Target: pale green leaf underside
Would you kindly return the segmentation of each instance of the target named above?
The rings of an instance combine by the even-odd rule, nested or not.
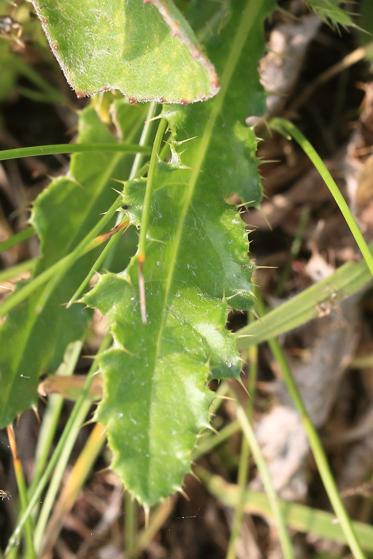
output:
[[[171,128],[175,153],[171,163],[159,163],[156,172],[147,234],[144,273],[148,322],[143,324],[140,315],[137,258],[120,276],[104,275],[84,301],[109,315],[115,346],[101,357],[101,367],[104,377],[104,398],[98,409],[97,419],[107,426],[109,443],[114,455],[113,466],[127,487],[143,504],[152,505],[181,486],[184,476],[190,469],[192,452],[199,431],[208,424],[208,408],[211,396],[206,384],[209,378],[239,375],[240,361],[231,335],[225,328],[229,307],[248,308],[252,300],[247,234],[237,211],[225,202],[225,198],[236,191],[244,202],[259,203],[261,192],[255,153],[256,141],[254,133],[244,126],[245,117],[262,111],[263,97],[258,81],[257,64],[263,50],[262,21],[273,4],[271,0],[206,1],[204,15],[215,16],[219,9],[229,7],[223,21],[218,21],[219,40],[206,43],[206,48],[222,79],[221,90],[215,98],[204,103],[183,108],[165,107],[163,113]],[[140,225],[144,192],[144,180],[139,180],[125,185],[124,200],[133,223]],[[199,2],[192,2],[198,18]],[[209,19],[198,23],[209,28]]]
[[[44,287],[39,289],[27,300],[10,313],[5,322],[0,328],[0,426],[5,426],[37,400],[38,377],[42,374],[53,372],[59,366],[67,344],[83,337],[89,315],[79,304],[68,309],[64,306],[88,272],[97,254],[91,254],[83,258],[53,285],[55,277]],[[38,275],[72,250],[86,233],[92,228],[116,197],[117,183],[114,179],[122,179],[128,175],[129,160],[123,154],[102,152],[73,155],[68,175],[54,179],[38,198],[33,208],[32,223],[40,238],[42,254],[33,275]],[[91,107],[80,113],[78,141],[85,142],[111,143],[117,140],[101,122]],[[138,109],[128,107],[132,112]]]
[[[138,101],[154,101],[176,103],[187,103],[203,100],[215,95],[218,90],[218,80],[214,68],[201,51],[191,29],[180,13],[169,0],[154,0],[146,3],[142,0],[32,0],[39,16],[51,47],[63,70],[68,81],[80,97],[108,90],[118,90],[131,99]]]

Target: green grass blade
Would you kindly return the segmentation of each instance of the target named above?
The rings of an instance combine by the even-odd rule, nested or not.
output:
[[[138,153],[149,154],[150,152],[149,148],[135,144],[125,144],[115,143],[111,144],[99,143],[81,143],[77,144],[56,144],[36,146],[0,150],[0,161],[3,161],[28,157],[55,155],[72,154],[74,153],[101,152],[123,153],[134,154]]]
[[[14,472],[18,491],[21,513],[26,510],[28,502],[28,498],[25,478],[22,463],[18,454],[16,440],[14,430],[12,425],[8,425],[7,430],[9,445],[11,451],[13,463]],[[33,522],[32,518],[28,518],[28,519],[24,526],[25,554],[30,559],[37,559],[33,543]]]
[[[37,445],[35,455],[35,465],[31,484],[29,490],[29,494],[32,494],[40,479],[46,467],[54,438],[57,430],[64,401],[61,395],[54,394],[49,397],[47,406],[43,415],[43,419],[38,436]],[[81,352],[83,344],[82,340],[69,345],[66,350],[63,362],[56,373],[62,376],[69,376],[73,374]]]
[[[94,377],[98,369],[97,357],[93,363],[87,375],[86,381],[81,394],[75,404],[64,429],[59,439],[55,449],[44,471],[37,484],[30,495],[28,505],[19,519],[7,545],[5,556],[7,558],[18,544],[23,527],[36,507],[44,491],[47,484],[60,460],[63,453],[65,461],[69,456],[84,421],[92,404],[89,392]],[[111,342],[111,336],[106,336],[102,343],[99,352],[107,349]]]
[[[279,343],[276,338],[272,338],[268,343],[272,353],[280,369],[284,383],[301,418],[319,473],[328,496],[352,553],[356,559],[365,559],[365,556],[356,537],[352,524],[339,492],[331,470],[324,450],[317,432],[308,413],[285,356]],[[266,310],[259,294],[257,294],[256,307],[259,316],[265,314]]]
[[[285,333],[323,314],[348,297],[356,293],[371,282],[371,275],[364,261],[354,263],[348,263],[342,266],[329,277],[313,285],[245,327],[236,332],[237,343],[240,350],[245,350],[254,345]]]
[[[296,126],[286,119],[280,118],[274,118],[270,123],[270,127],[286,137],[291,136],[299,145],[314,165],[331,193],[353,236],[372,275],[373,275],[373,257],[357,223],[352,214],[350,209],[339,188],[335,182],[326,166],[313,147]]]
[[[9,238],[1,242],[0,243],[0,253],[10,249],[15,246],[23,242],[36,234],[35,233],[34,228],[30,226],[13,235]]]
[[[74,293],[67,304],[67,308],[77,301],[86,289],[95,272],[99,270],[104,263],[108,261],[115,251],[120,238],[120,235],[114,235],[105,246],[84,279]],[[150,103],[139,142],[139,146],[146,146],[148,142],[157,108],[156,103]],[[138,153],[133,162],[129,176],[129,180],[134,180],[138,174],[141,176],[141,165],[144,158],[144,154]],[[125,211],[121,210],[118,215],[116,221],[116,225],[118,225],[125,215]]]
[[[342,544],[347,544],[346,536],[332,513],[290,502],[280,500],[280,507],[287,526],[292,529],[318,538],[322,538]],[[227,506],[236,507],[240,497],[240,488],[233,484],[227,483],[224,479],[219,476],[212,476],[205,471],[198,470],[198,473],[210,492],[221,502]],[[273,513],[270,506],[268,498],[264,493],[251,491],[246,491],[245,496],[245,512],[249,514],[255,514],[262,515],[269,519],[273,519]],[[367,524],[360,522],[352,522],[353,528],[363,548],[367,551],[373,551],[373,527]]]
[[[248,483],[250,467],[250,446],[246,438],[243,436],[241,443],[237,482],[241,492],[241,497],[235,508],[233,519],[231,525],[231,530],[226,559],[236,559],[236,544],[240,533],[244,509],[245,493]],[[256,383],[258,371],[258,350],[257,346],[253,346],[250,350],[248,378],[248,383],[247,390],[249,395],[246,412],[248,422],[252,421],[256,388]]]
[[[16,277],[25,272],[32,272],[35,267],[37,263],[37,258],[33,259],[30,259],[0,271],[0,282],[8,281]]]
[[[79,258],[96,248],[96,244],[92,242],[95,238],[110,221],[113,216],[122,203],[122,198],[120,195],[105,214],[81,241],[74,250],[51,266],[45,270],[3,301],[0,307],[0,317],[7,314],[30,296],[38,288],[44,284],[53,277],[53,283],[57,282],[58,278],[64,275]]]
[[[237,404],[237,418],[241,425],[244,435],[248,442],[255,460],[264,488],[266,492],[277,528],[281,547],[284,559],[292,559],[295,557],[292,545],[289,536],[283,514],[279,504],[279,500],[274,488],[269,471],[261,450],[249,421],[243,408]]]
[[[207,454],[217,446],[221,444],[228,439],[234,434],[240,430],[240,426],[239,421],[235,420],[230,423],[224,427],[213,436],[207,436],[203,437],[194,451],[193,456],[195,460],[206,454]]]

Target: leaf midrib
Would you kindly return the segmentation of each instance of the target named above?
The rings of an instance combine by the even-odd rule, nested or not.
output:
[[[212,105],[212,109],[201,140],[198,159],[192,170],[188,191],[175,236],[174,249],[171,259],[171,264],[167,275],[165,293],[163,301],[163,309],[155,349],[153,370],[156,371],[157,363],[159,359],[163,337],[163,332],[167,321],[169,300],[179,250],[186,220],[204,160],[210,144],[216,121],[222,109],[229,86],[248,34],[255,23],[257,15],[260,11],[264,0],[248,0],[244,11],[241,18],[241,22],[231,48],[221,79],[221,87],[220,91]],[[154,439],[150,436],[153,401],[154,384],[152,376],[150,395],[150,404],[148,434],[149,448]],[[150,484],[150,475],[152,458],[152,453],[149,452],[150,459],[148,460],[147,477],[148,484]]]

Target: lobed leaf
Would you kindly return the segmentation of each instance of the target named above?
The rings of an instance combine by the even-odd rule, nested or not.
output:
[[[218,90],[218,80],[213,66],[202,52],[190,27],[171,0],[63,0],[32,0],[43,26],[53,52],[59,62],[67,80],[80,97],[94,94],[101,91],[118,90],[130,99],[138,101],[154,101],[176,103],[186,103],[204,100],[216,94]]]
[[[0,356],[0,425],[4,426],[11,422],[17,414],[31,406],[36,401],[38,377],[42,374],[53,371],[60,363],[66,347],[70,342],[81,339],[87,326],[89,315],[85,309],[77,305],[67,310],[64,305],[88,272],[97,254],[94,253],[84,257],[62,277],[53,278],[51,282],[39,289],[27,300],[10,313],[6,321],[0,328],[0,346],[2,350]],[[81,239],[93,226],[115,198],[116,178],[122,179],[128,172],[128,163],[122,153],[79,153],[72,157],[68,175],[53,180],[47,189],[41,193],[34,206],[31,221],[40,238],[42,254],[35,269],[34,276],[38,275],[74,249]],[[92,107],[80,112],[78,142],[112,143],[118,141],[100,121]]]
[[[208,408],[212,397],[206,385],[211,374],[216,377],[239,375],[240,366],[232,335],[224,329],[229,307],[249,308],[252,296],[250,277],[252,268],[247,257],[247,233],[237,212],[224,201],[235,191],[244,202],[256,204],[260,201],[261,190],[255,154],[257,141],[252,130],[243,126],[247,115],[260,113],[264,107],[262,92],[258,82],[257,64],[263,50],[263,20],[273,5],[272,0],[236,0],[229,2],[204,2],[203,21],[199,2],[192,2],[197,21],[210,32],[213,21],[218,24],[205,47],[221,75],[221,91],[215,98],[203,104],[180,108],[164,107],[163,114],[171,129],[172,157],[170,163],[159,163],[156,169],[146,240],[144,271],[147,323],[143,323],[140,314],[141,301],[138,288],[138,259],[134,256],[127,270],[118,276],[106,274],[84,300],[110,316],[115,347],[101,356],[101,367],[104,377],[104,397],[96,418],[107,426],[109,443],[114,455],[113,465],[128,489],[145,505],[151,505],[178,489],[190,467],[192,452],[199,431],[208,425]],[[124,199],[133,223],[139,225],[141,220],[145,183],[141,180],[125,185]],[[223,20],[215,18],[220,9],[224,15]]]

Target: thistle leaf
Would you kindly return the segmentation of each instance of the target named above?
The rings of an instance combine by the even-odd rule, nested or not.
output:
[[[67,310],[64,305],[88,272],[96,255],[96,251],[79,260],[63,277],[53,279],[51,283],[39,289],[27,300],[10,313],[0,330],[0,425],[5,426],[13,420],[15,416],[32,405],[37,397],[38,378],[42,373],[54,371],[61,362],[66,346],[71,342],[82,338],[90,315],[82,306],[76,305]],[[116,178],[127,176],[129,163],[121,153],[80,153],[72,157],[68,175],[55,179],[38,198],[34,206],[31,220],[40,238],[42,253],[33,276],[41,273],[73,249],[115,199]],[[85,142],[111,143],[117,140],[100,121],[92,108],[88,108],[80,114],[79,124],[80,128],[78,141]]]
[[[345,2],[342,0],[306,0],[306,1],[310,8],[317,14],[320,19],[331,26],[337,27],[339,26],[346,27],[355,25],[350,15],[341,5]]]
[[[243,124],[247,116],[261,113],[264,107],[262,91],[258,83],[257,64],[263,50],[263,20],[273,6],[272,0],[204,2],[202,26],[209,30],[216,20],[219,27],[219,35],[206,43],[206,47],[222,78],[221,91],[214,99],[203,104],[180,108],[164,107],[163,115],[169,122],[173,157],[169,163],[159,163],[156,170],[147,231],[144,270],[147,322],[143,323],[140,312],[141,302],[138,286],[138,261],[135,255],[126,271],[116,276],[107,273],[85,298],[86,304],[98,308],[110,317],[115,346],[101,356],[101,367],[104,378],[104,398],[98,409],[97,419],[106,425],[110,447],[114,453],[113,465],[127,488],[142,503],[149,506],[178,489],[190,468],[192,452],[199,431],[208,425],[208,408],[212,396],[206,385],[210,377],[239,375],[239,359],[230,333],[224,329],[229,307],[249,308],[252,296],[250,277],[252,268],[247,257],[247,234],[238,213],[224,200],[235,191],[244,202],[259,203],[261,195],[255,134]],[[136,225],[141,223],[145,184],[142,180],[126,184],[124,196],[132,222]],[[224,13],[223,21],[215,17],[220,8]],[[194,2],[197,13],[201,14],[199,3]]]
[[[52,0],[32,0],[53,52],[59,62],[67,80],[79,96],[92,95],[100,91],[117,90],[134,101],[154,101],[176,103],[184,103],[205,100],[218,92],[218,80],[213,66],[202,52],[190,27],[171,0]]]

